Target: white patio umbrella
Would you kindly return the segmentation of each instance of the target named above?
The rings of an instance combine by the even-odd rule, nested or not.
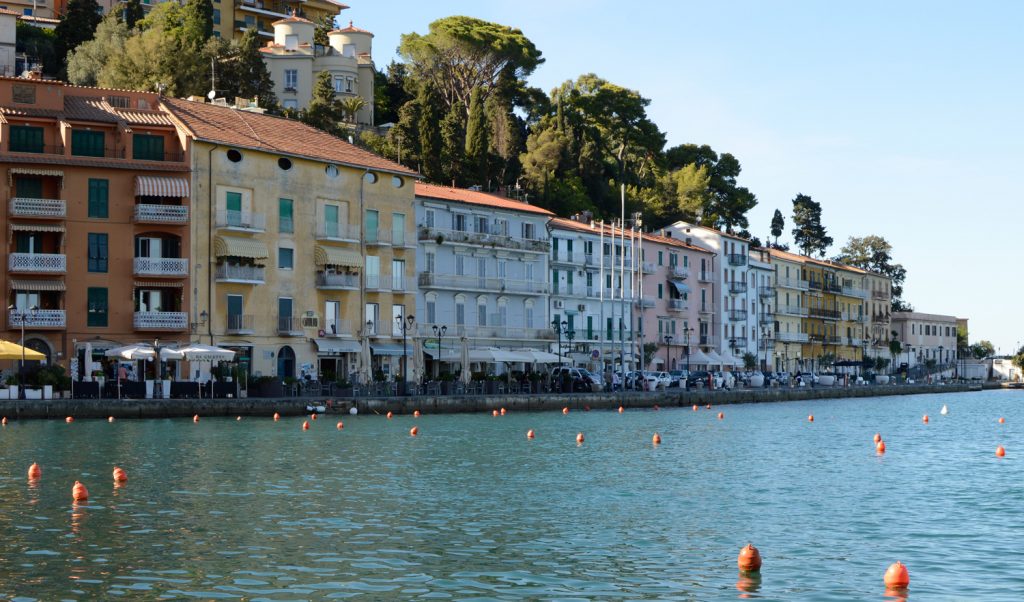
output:
[[[462,345],[461,350],[461,356],[460,360],[461,364],[460,374],[459,378],[462,383],[469,384],[472,377],[470,369],[470,355],[468,338],[462,337],[461,341]]]
[[[416,383],[422,382],[425,363],[422,339],[416,337],[413,342],[412,373],[413,378]]]
[[[372,382],[371,367],[371,352],[369,342],[369,337],[363,336],[361,348],[358,357],[358,364],[357,369],[359,378],[365,386]]]
[[[234,359],[235,353],[234,351],[213,346],[198,344],[191,344],[184,347],[180,347],[176,349],[167,349],[161,350],[161,357],[164,359],[185,359],[189,361],[207,361],[211,362],[228,361]],[[167,355],[163,354],[166,351],[170,353]]]
[[[105,357],[113,357],[128,360],[140,360],[151,361],[156,358],[157,354],[153,347],[145,344],[137,344],[135,345],[129,345],[110,349],[105,352]]]

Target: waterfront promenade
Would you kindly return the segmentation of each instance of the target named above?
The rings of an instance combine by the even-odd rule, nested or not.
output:
[[[426,395],[399,397],[320,397],[185,399],[90,399],[0,400],[0,415],[11,419],[63,419],[69,416],[76,418],[154,418],[204,416],[269,416],[276,412],[286,416],[310,413],[310,408],[321,407],[332,413],[348,413],[352,407],[360,414],[383,414],[390,411],[396,414],[410,414],[417,410],[428,414],[490,412],[504,408],[511,411],[557,411],[568,406],[571,410],[628,408],[679,407],[711,404],[762,403],[822,399],[837,399],[903,395],[952,393],[983,390],[980,384],[902,385],[789,387],[775,388],[735,388],[731,390],[688,390],[673,389],[651,392],[628,391],[622,392],[556,394]],[[999,388],[998,382],[983,388]]]

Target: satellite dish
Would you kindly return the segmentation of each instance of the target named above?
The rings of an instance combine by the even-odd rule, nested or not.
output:
[[[211,101],[215,99],[216,97],[216,91],[214,90],[210,90],[207,95],[207,98]]]

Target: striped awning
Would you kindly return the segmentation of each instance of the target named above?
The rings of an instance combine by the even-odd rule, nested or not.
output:
[[[63,171],[59,170],[53,170],[33,168],[10,168],[8,171],[8,184],[12,184],[14,175],[54,176],[62,178],[61,183],[61,187],[63,184]]]
[[[12,279],[8,281],[9,286],[12,290],[33,291],[66,291],[66,286],[64,280],[28,280]]]
[[[684,281],[680,280],[669,280],[670,283],[680,296],[690,293],[690,289]]]
[[[317,245],[315,249],[314,259],[317,266],[328,266],[361,267],[362,263],[361,256],[356,252],[344,249],[327,246],[321,246]]]
[[[188,180],[179,178],[156,177],[150,176],[136,176],[135,196],[142,196],[167,197],[190,197]]]
[[[265,259],[269,257],[268,250],[266,244],[258,240],[224,236],[217,236],[214,242],[214,252],[217,257],[241,257],[255,259]]]
[[[179,281],[134,281],[133,286],[139,288],[183,288],[183,283]]]
[[[22,223],[11,223],[9,228],[13,231],[25,231],[48,232],[65,232],[65,227],[61,224],[44,224]]]

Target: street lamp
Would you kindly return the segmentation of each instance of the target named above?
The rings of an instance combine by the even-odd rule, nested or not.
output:
[[[25,399],[24,375],[25,357],[25,329],[27,314],[26,310],[18,310],[15,305],[10,305],[8,309],[17,311],[17,315],[20,317],[21,335],[20,343],[22,356],[19,371],[19,399]],[[38,306],[31,306],[30,310],[34,318],[38,311]]]
[[[689,377],[690,369],[689,347],[690,343],[690,338],[693,332],[693,328],[689,327],[684,329],[684,342],[686,358],[686,364],[687,378]]]
[[[438,340],[438,353],[437,360],[435,364],[437,374],[434,376],[439,376],[440,362],[443,355],[442,338],[446,332],[448,326],[444,325],[439,326],[435,324],[431,326],[433,331]]]
[[[559,322],[556,318],[551,324],[557,335],[557,352],[559,360],[559,367],[562,367],[563,364],[561,350],[562,352],[561,342],[561,338],[563,331],[567,330],[568,324],[566,320]]]
[[[765,351],[765,358],[762,370],[768,371],[768,344],[771,331],[768,327],[762,327],[761,331],[762,339],[764,345]]]
[[[565,334],[567,338],[570,351],[573,349],[573,340],[575,337],[575,330],[566,330]],[[574,359],[571,359],[573,365],[574,367]]]
[[[671,370],[671,344],[673,339],[673,335],[664,335],[664,339],[667,345],[667,349],[666,366],[667,369]]]
[[[414,315],[404,317],[400,315],[395,317],[397,327],[401,330],[403,338],[403,352],[400,364],[402,368],[402,377],[400,383],[400,395],[406,395],[407,389],[407,367],[408,362],[407,353],[407,336],[409,331],[413,329],[415,321]]]

